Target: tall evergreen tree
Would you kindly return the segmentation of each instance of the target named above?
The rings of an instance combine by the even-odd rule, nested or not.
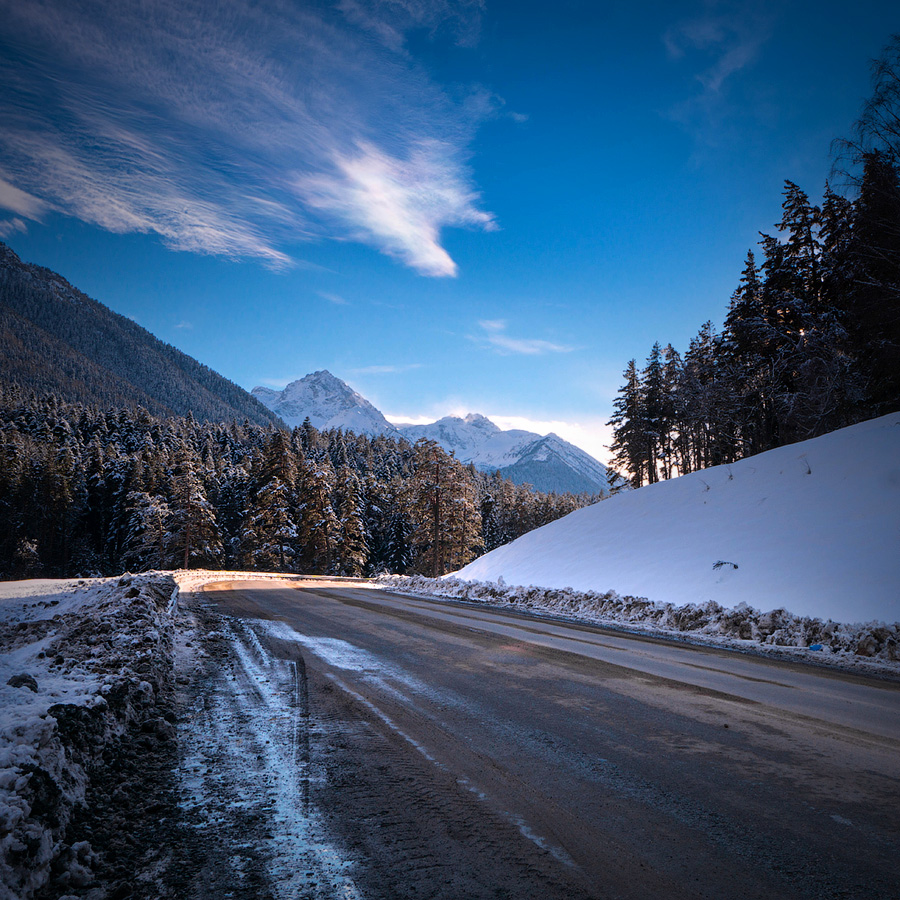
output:
[[[625,381],[613,403],[613,415],[607,424],[613,428],[613,439],[611,447],[613,464],[629,473],[633,487],[639,487],[643,484],[648,468],[646,435],[647,431],[645,404],[641,377],[637,369],[636,361],[631,359],[623,374]]]

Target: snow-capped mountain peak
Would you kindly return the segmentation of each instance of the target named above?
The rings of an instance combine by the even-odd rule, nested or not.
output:
[[[499,427],[494,423],[483,415],[476,413],[469,413],[462,420],[468,425],[493,432],[500,431]]]
[[[319,370],[289,384],[281,392],[264,387],[255,387],[251,393],[261,402],[278,415],[291,427],[300,426],[307,417],[313,426],[321,430],[340,428],[369,435],[384,434],[397,436],[396,430],[373,405],[343,381],[326,370]]]

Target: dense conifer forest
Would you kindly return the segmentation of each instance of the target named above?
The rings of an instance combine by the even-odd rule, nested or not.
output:
[[[614,428],[613,460],[638,486],[717,464],[723,464],[788,443],[814,437],[858,421],[900,409],[900,36],[896,36],[873,68],[874,89],[851,140],[837,142],[836,177],[847,179],[852,200],[826,186],[821,206],[814,205],[800,187],[786,180],[778,235],[761,234],[759,258],[750,251],[720,332],[705,322],[683,356],[671,345],[654,344],[643,367],[633,358],[626,367],[610,424]]]
[[[162,568],[199,567],[345,575],[418,572],[434,575],[457,569],[479,555],[597,499],[589,496],[542,494],[459,462],[433,442],[409,443],[380,436],[372,438],[338,430],[319,432],[308,423],[292,431],[248,422],[200,423],[193,416],[160,418],[140,409],[107,409],[65,402],[12,387],[0,388],[0,578],[105,574]]]

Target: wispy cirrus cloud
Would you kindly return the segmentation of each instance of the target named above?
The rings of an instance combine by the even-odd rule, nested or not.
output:
[[[445,29],[452,35],[456,43],[462,46],[473,46],[477,41],[480,29],[480,18],[485,6],[484,0],[365,0],[340,0],[340,7],[348,17],[373,33],[387,46],[398,51],[404,47],[406,31],[415,28],[424,28],[433,33]]]
[[[542,355],[550,353],[565,353],[572,352],[576,347],[560,344],[542,339],[512,337],[507,332],[508,324],[506,320],[482,320],[478,323],[482,333],[470,337],[475,342],[488,347],[501,354],[536,355]]]
[[[27,226],[26,222],[18,217],[14,217],[10,219],[0,219],[0,238],[4,239],[16,233],[23,233],[27,232]]]
[[[693,79],[700,88],[671,110],[672,117],[686,124],[704,124],[719,118],[727,87],[737,74],[754,63],[771,34],[774,18],[766,2],[755,4],[738,4],[730,0],[721,3],[709,4],[704,13],[681,21],[663,34],[663,41],[670,59],[684,63],[693,69]]]
[[[323,299],[334,305],[341,306],[349,306],[350,302],[341,296],[330,292],[325,292],[319,291],[318,295]]]
[[[424,366],[420,363],[414,363],[412,364],[404,364],[394,365],[390,364],[378,365],[378,364],[348,370],[350,374],[357,375],[401,374],[419,369]]]
[[[0,209],[6,210],[32,220],[41,218],[46,210],[46,203],[34,196],[16,187],[0,177]]]
[[[491,228],[493,219],[481,209],[465,160],[478,118],[472,108],[451,98],[418,67],[403,44],[408,29],[426,27],[438,35],[444,22],[457,42],[477,33],[481,0],[439,0],[343,3],[343,10],[323,4],[296,4],[273,0],[156,0],[150,4],[129,0],[110,5],[102,0],[0,0],[5,32],[0,39],[0,112],[4,125],[0,148],[0,199],[32,206],[20,218],[51,208],[115,232],[153,232],[176,249],[261,259],[273,266],[291,264],[285,247],[321,237],[362,240],[427,275],[452,275],[456,269],[439,242],[443,227]],[[370,39],[380,24],[383,40]]]
[[[478,195],[458,179],[459,166],[453,158],[454,148],[441,142],[429,140],[415,145],[407,159],[391,158],[369,143],[360,143],[353,154],[336,160],[336,172],[300,177],[295,182],[297,193],[309,207],[323,211],[345,226],[357,239],[375,244],[385,252],[425,275],[454,276],[458,267],[440,243],[439,233],[443,226],[469,225],[491,230],[496,227],[493,217],[477,208]]]
[[[14,214],[7,217],[0,216],[0,239],[5,239],[16,233],[27,233],[27,220],[40,220],[46,211],[46,206],[44,202],[0,178],[0,210]]]
[[[758,5],[752,8],[742,5],[733,9],[716,6],[703,15],[683,21],[666,32],[663,39],[670,57],[674,59],[682,59],[689,55],[702,56],[700,68],[695,77],[705,91],[718,92],[729,77],[752,63],[770,32],[769,18]]]

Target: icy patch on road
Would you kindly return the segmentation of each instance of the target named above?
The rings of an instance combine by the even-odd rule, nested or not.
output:
[[[321,819],[310,799],[309,729],[305,676],[297,661],[276,657],[265,645],[265,635],[258,623],[224,618],[219,632],[208,636],[222,661],[216,678],[200,693],[180,729],[182,808],[198,832],[204,833],[208,847],[218,843],[235,848],[231,858],[218,860],[226,871],[217,873],[224,889],[232,878],[240,896],[253,896],[260,882],[278,898],[312,898],[316,900],[357,900],[360,896],[352,877],[352,866],[327,839]]]
[[[405,705],[414,705],[420,714],[427,716],[429,712],[409,702],[413,699],[397,689],[395,683],[404,686],[436,703],[439,707],[447,703],[466,709],[470,715],[480,718],[485,714],[464,698],[449,692],[437,693],[429,685],[397,666],[360,647],[341,639],[309,636],[299,633],[283,622],[258,620],[252,624],[278,640],[296,643],[309,651],[333,668],[353,673],[363,681],[377,685],[378,689]],[[467,778],[460,778],[456,783],[477,797],[480,802],[486,803],[517,828],[523,836],[567,866],[573,866],[574,862],[565,850],[535,832],[522,817],[495,804],[489,796]],[[326,673],[328,678],[418,752],[426,760],[439,769],[448,771],[447,767],[420,742],[413,738],[379,707],[332,673]],[[448,727],[439,720],[435,720],[443,727]]]
[[[385,668],[383,661],[373,654],[342,639],[319,637],[311,637],[300,634],[285,623],[273,622],[261,622],[260,624],[272,635],[298,644],[309,650],[328,664],[336,668],[358,672],[377,673]]]
[[[431,686],[399,666],[351,643],[340,639],[305,635],[297,632],[284,622],[266,621],[260,620],[254,625],[277,639],[294,643],[309,651],[331,667],[345,671],[351,671],[369,681],[377,684],[383,690],[406,702],[410,698],[398,686],[433,700],[439,699]],[[466,699],[456,695],[451,699],[455,705],[468,708]],[[447,700],[446,695],[441,695],[441,699]]]

